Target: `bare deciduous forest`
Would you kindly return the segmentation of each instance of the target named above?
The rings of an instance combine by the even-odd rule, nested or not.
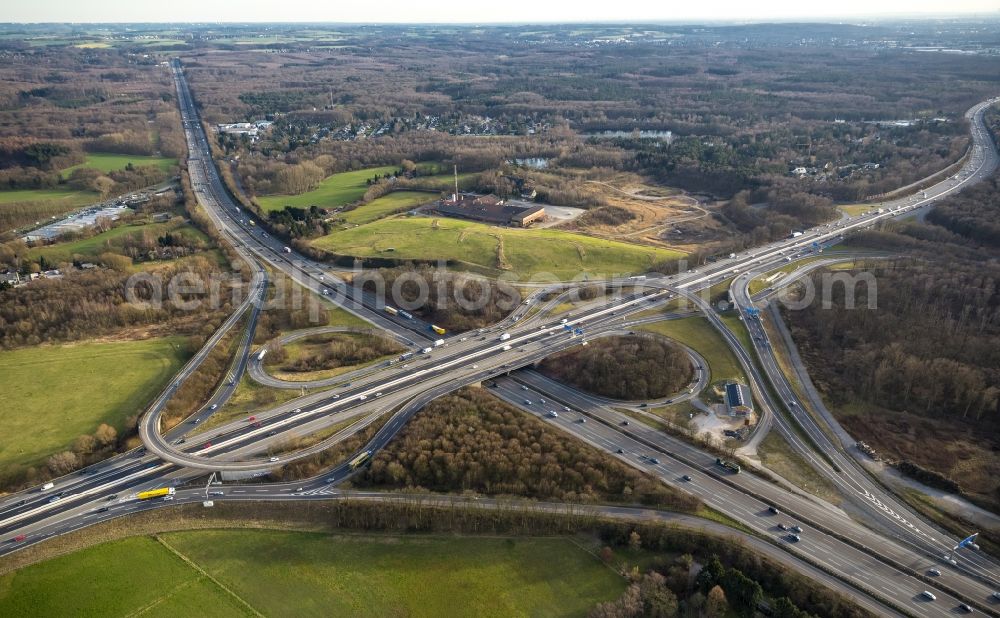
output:
[[[470,388],[436,400],[416,415],[390,444],[376,455],[370,469],[360,483],[364,485],[440,491],[472,491],[492,495],[512,495],[577,502],[609,501],[647,504],[685,511],[695,511],[700,503],[697,499],[627,467],[581,442],[566,439],[560,432],[500,401],[481,389]]]
[[[957,487],[995,509],[1000,503],[999,463],[1000,444],[1000,332],[997,259],[1000,246],[991,231],[1000,215],[1000,182],[996,177],[943,202],[928,217],[926,223],[894,223],[851,240],[849,244],[898,252],[907,257],[887,261],[873,261],[864,268],[875,275],[876,287],[855,286],[854,310],[847,307],[845,285],[833,285],[830,309],[817,301],[804,310],[784,312],[815,381],[835,407],[844,408],[842,420],[856,438],[869,442],[885,457],[909,461],[946,477],[937,484],[947,488]],[[816,291],[823,290],[822,273],[812,276]],[[877,310],[867,310],[869,297],[877,294]]]
[[[693,374],[693,368],[690,359],[682,349],[669,342],[649,337],[608,337],[590,340],[587,346],[573,348],[546,358],[539,366],[540,372],[598,395],[625,400],[644,400],[662,397],[676,393],[689,384]]]

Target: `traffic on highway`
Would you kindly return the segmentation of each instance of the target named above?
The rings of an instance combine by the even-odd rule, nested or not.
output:
[[[509,403],[629,465],[701,499],[706,505],[749,528],[757,539],[816,569],[833,586],[847,586],[859,603],[882,615],[947,616],[963,603],[998,616],[992,595],[1000,588],[1000,564],[973,550],[951,557],[958,540],[920,517],[871,477],[848,451],[851,445],[834,442],[820,415],[805,413],[822,402],[800,400],[778,361],[749,283],[761,274],[820,252],[851,233],[918,211],[994,173],[1000,160],[982,120],[995,98],[969,109],[973,144],[959,172],[915,194],[872,206],[870,212],[799,232],[788,238],[673,275],[651,273],[605,281],[617,293],[582,304],[566,319],[548,313],[577,282],[545,283],[501,323],[470,333],[442,333],[418,318],[385,311],[385,300],[347,284],[323,264],[302,256],[252,223],[222,182],[179,61],[172,68],[188,145],[188,169],[197,200],[246,265],[249,280],[246,298],[151,405],[139,423],[143,447],[0,502],[0,555],[97,522],[152,509],[205,500],[310,500],[338,498],[338,486],[395,437],[411,417],[433,399],[467,385],[482,383]],[[683,297],[721,333],[749,377],[762,416],[756,433],[776,429],[810,465],[837,487],[855,505],[852,514],[751,471],[736,472],[716,455],[643,423],[642,407],[625,416],[617,406],[553,381],[526,368],[552,354],[609,334],[628,333],[638,314]],[[323,382],[323,390],[203,431],[201,425],[228,401],[244,373],[267,379],[252,355],[253,337],[269,282],[268,270],[281,273],[326,301],[337,304],[410,349],[408,359]],[[244,328],[226,380],[195,415],[163,433],[161,415],[172,396],[233,328]],[[379,428],[364,446],[323,475],[293,483],[216,484],[221,474],[255,475],[320,452],[374,425]],[[712,285],[731,279],[731,294],[750,336],[750,349],[721,321],[704,296]],[[347,422],[351,424],[306,449],[272,456],[268,449],[273,445]],[[693,397],[708,385],[708,372],[700,372],[677,400]],[[706,365],[694,350],[687,350],[694,364]]]

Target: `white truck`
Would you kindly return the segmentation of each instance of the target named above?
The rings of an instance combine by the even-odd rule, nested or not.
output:
[[[443,339],[438,339],[433,342],[433,347],[438,347],[443,346],[445,342],[444,341]]]
[[[425,347],[420,351],[424,354],[429,354],[432,352],[433,348],[429,347]]]
[[[286,246],[283,247],[283,252],[287,254],[289,254],[292,252],[290,247]]]
[[[500,334],[499,341],[505,341],[510,339],[510,334],[505,332],[505,333]]]
[[[791,238],[794,238],[799,237],[803,235],[803,232],[799,231],[793,231],[791,234]]]
[[[54,488],[54,483],[52,482],[48,482],[43,485],[42,486],[40,491],[44,492]]]

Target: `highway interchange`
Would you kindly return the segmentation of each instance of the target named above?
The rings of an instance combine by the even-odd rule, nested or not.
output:
[[[60,501],[34,490],[11,496],[0,503],[0,539],[24,535],[24,542],[0,544],[0,554],[110,518],[171,504],[159,501],[137,502],[135,492],[169,483],[180,487],[173,504],[212,499],[323,499],[339,495],[335,487],[353,472],[345,462],[317,478],[293,483],[190,487],[210,471],[254,473],[273,467],[268,449],[285,440],[349,422],[355,423],[301,452],[280,454],[280,462],[312,455],[377,422],[382,424],[364,449],[376,451],[386,445],[416,412],[433,399],[468,384],[495,383],[495,394],[571,435],[702,499],[707,505],[741,522],[770,544],[822,570],[832,584],[852,586],[856,600],[878,612],[928,616],[952,613],[962,602],[999,616],[991,594],[1000,587],[1000,568],[986,556],[964,552],[953,566],[941,558],[958,541],[912,512],[870,477],[816,417],[803,411],[817,402],[800,402],[777,362],[766,332],[748,310],[756,304],[747,287],[755,275],[809,256],[848,233],[918,210],[991,174],[997,167],[997,152],[983,126],[982,113],[993,101],[981,103],[969,111],[974,145],[961,171],[919,194],[875,206],[868,214],[807,230],[803,234],[672,276],[654,275],[609,281],[621,293],[585,303],[573,310],[570,321],[587,334],[578,337],[548,313],[559,297],[542,302],[543,292],[561,294],[579,283],[545,284],[503,322],[480,331],[451,336],[429,355],[416,354],[409,361],[357,374],[349,384],[300,398],[256,415],[257,423],[230,420],[196,437],[197,425],[188,421],[161,435],[159,418],[167,401],[226,335],[240,324],[243,330],[229,378],[193,418],[204,421],[229,398],[249,364],[254,328],[268,284],[268,269],[279,272],[416,348],[432,345],[426,323],[387,315],[373,295],[358,293],[318,263],[291,252],[250,223],[221,183],[180,66],[173,67],[190,151],[188,169],[199,202],[246,266],[249,278],[247,298],[156,400],[142,420],[139,430],[147,449],[125,454],[56,481]],[[680,296],[689,299],[727,339],[749,377],[762,417],[758,432],[775,428],[855,506],[852,517],[818,499],[755,474],[730,475],[714,465],[714,455],[621,414],[609,404],[520,368],[593,337],[622,332],[641,320],[633,316]],[[753,347],[748,351],[708,305],[703,296],[710,286],[732,278],[731,292],[750,333]],[[801,541],[792,543],[777,523],[801,525]],[[925,575],[933,565],[944,572],[939,579]],[[920,597],[923,590],[933,591],[935,602]],[[708,379],[699,375],[697,392]],[[551,410],[537,402],[548,398]]]

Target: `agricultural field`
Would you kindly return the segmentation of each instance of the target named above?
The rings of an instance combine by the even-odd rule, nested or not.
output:
[[[644,325],[639,329],[661,334],[678,341],[692,348],[704,357],[709,366],[712,384],[725,380],[736,379],[746,383],[746,377],[735,356],[709,322],[704,317],[691,317],[674,320],[665,321]]]
[[[88,342],[69,345],[49,345],[0,352],[0,389],[4,394],[4,404],[0,413],[0,421],[5,439],[0,442],[0,468],[12,465],[32,465],[69,446],[77,436],[94,432],[99,424],[106,423],[122,430],[127,417],[142,412],[147,404],[187,359],[184,337],[168,337],[144,340],[103,343]]]
[[[496,274],[509,271],[524,279],[544,272],[562,279],[571,279],[580,275],[605,276],[645,271],[658,262],[681,257],[680,252],[601,239],[550,229],[515,229],[494,227],[479,223],[452,219],[420,217],[414,218],[381,220],[366,225],[338,231],[313,241],[314,246],[342,255],[430,260],[452,260],[467,265],[471,269]]]
[[[313,205],[326,208],[332,208],[345,205],[359,200],[364,194],[368,187],[367,181],[377,175],[382,176],[395,173],[400,168],[397,166],[382,166],[334,174],[323,180],[315,190],[296,195],[283,195],[261,196],[256,197],[257,202],[264,211],[280,210],[288,206],[303,208],[307,208]]]
[[[110,172],[125,169],[130,162],[134,167],[149,166],[154,166],[166,173],[178,165],[177,158],[135,155],[125,155],[110,153],[91,153],[86,156],[85,162],[62,170],[61,174],[63,178],[68,178],[73,171],[80,168],[96,169],[103,172]]]
[[[146,615],[169,616],[202,614],[210,607],[212,616],[245,616],[248,612],[238,601],[154,539],[147,537],[136,537],[97,546],[41,563],[0,577],[0,614],[7,616],[122,616],[142,612]]]
[[[396,191],[374,200],[355,209],[342,214],[343,219],[348,223],[358,225],[366,224],[396,213],[403,212],[435,200],[437,196],[429,193],[412,191]]]
[[[626,582],[589,554],[565,539],[523,538],[340,536],[317,533],[248,530],[205,530],[162,534],[162,543],[144,536],[104,544],[46,561],[0,577],[0,615],[23,617],[65,615],[83,616],[135,614],[148,609],[151,614],[205,613],[222,616],[245,614],[312,616],[430,616],[453,615],[502,616],[582,616],[596,603],[618,597]],[[61,594],[46,594],[56,588]]]

